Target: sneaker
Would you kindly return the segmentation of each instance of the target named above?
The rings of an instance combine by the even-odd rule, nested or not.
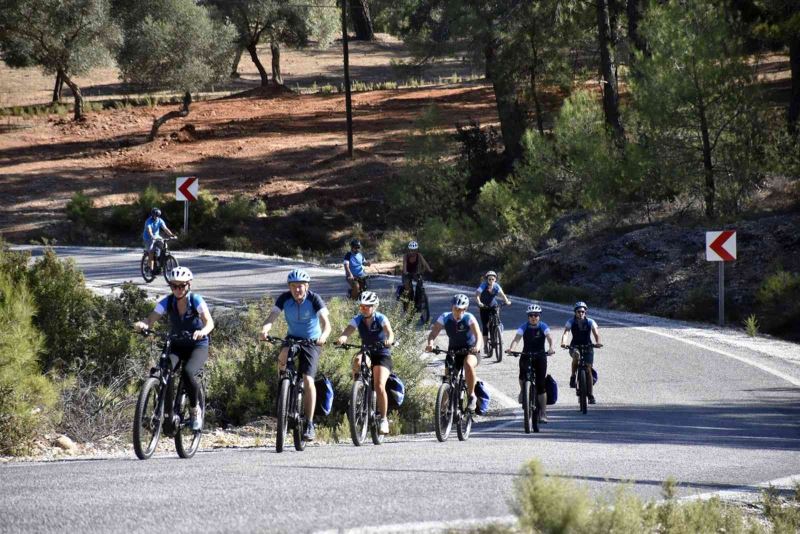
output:
[[[389,423],[388,418],[384,417],[382,419],[381,417],[379,432],[382,434],[388,434],[389,432]]]
[[[305,441],[313,441],[315,438],[315,427],[313,422],[309,421],[306,426],[306,428],[302,438]]]
[[[543,424],[547,424],[549,421],[546,415],[542,415],[539,419],[539,422]]]
[[[576,377],[575,375],[571,375],[569,383],[569,387],[575,389],[576,387]]]
[[[469,402],[467,408],[468,411],[473,411],[476,409],[477,403],[477,396],[474,394],[470,396]]]
[[[203,416],[202,411],[200,406],[195,406],[192,410],[191,425],[191,429],[196,432],[202,430],[203,420]]]
[[[588,395],[588,403],[591,404],[596,404],[596,401],[594,396],[592,395]]]

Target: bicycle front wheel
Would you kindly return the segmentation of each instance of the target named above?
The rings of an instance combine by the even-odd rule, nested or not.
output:
[[[366,392],[367,388],[363,380],[359,379],[353,383],[351,394],[351,400],[347,411],[350,428],[351,438],[355,446],[361,446],[366,438],[368,422],[368,404],[366,400]]]
[[[178,262],[176,258],[170,254],[167,254],[164,259],[164,277],[166,282],[169,283],[168,277],[170,272],[175,268],[179,266]]]
[[[199,448],[202,432],[202,428],[196,432],[191,427],[192,408],[187,392],[185,390],[181,392],[179,419],[179,427],[175,435],[175,442],[176,450],[179,456],[184,459],[188,459],[193,457]],[[201,387],[199,394],[199,403],[204,420],[205,418],[205,394],[204,387]]]
[[[429,304],[427,296],[424,290],[420,289],[421,296],[419,300],[420,300],[420,310],[421,314],[420,319],[422,324],[427,324],[430,320],[430,315]]]
[[[586,369],[579,369],[577,376],[577,385],[578,389],[579,403],[580,411],[584,414],[586,414],[588,409],[587,406],[587,384]]]
[[[495,356],[498,363],[502,361],[503,355],[503,342],[501,333],[499,325],[495,325],[493,329],[493,348],[495,351]]]
[[[158,399],[161,388],[161,382],[156,377],[149,377],[143,384],[136,404],[133,429],[133,444],[136,455],[141,461],[150,458],[156,450],[162,427],[162,417],[158,405]]]
[[[155,279],[155,275],[149,266],[148,254],[144,253],[141,260],[140,264],[140,268],[141,274],[146,283],[151,283]]]
[[[533,430],[533,420],[537,417],[534,413],[532,399],[532,383],[529,381],[525,381],[522,390],[522,399],[524,419],[524,429],[525,433],[531,433]]]
[[[288,378],[283,378],[280,384],[278,397],[277,412],[276,447],[276,452],[280,453],[283,451],[285,439],[288,431],[288,416],[289,394],[290,384]]]
[[[447,440],[451,431],[453,420],[453,414],[451,398],[452,389],[449,383],[442,383],[439,388],[437,395],[435,410],[435,419],[434,423],[436,436],[439,441],[443,442]]]
[[[289,411],[296,416],[295,424],[293,428],[293,436],[295,449],[298,451],[303,451],[306,445],[306,441],[303,437],[305,428],[305,419],[303,392],[298,389],[294,397],[295,403],[293,409]]]
[[[375,391],[370,388],[370,394],[371,400],[369,404],[369,413],[372,415],[369,417],[370,423],[370,431],[373,444],[378,445],[382,444],[384,437],[385,436],[379,432],[379,416],[377,413],[377,395]]]
[[[457,427],[457,436],[460,441],[466,441],[470,436],[473,418],[473,413],[467,410],[468,402],[468,396],[465,388],[461,388],[461,394],[458,401],[459,407],[459,415]]]

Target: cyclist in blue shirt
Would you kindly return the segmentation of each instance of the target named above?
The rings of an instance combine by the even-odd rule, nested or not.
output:
[[[480,284],[475,293],[476,300],[479,307],[482,328],[482,332],[485,342],[484,351],[487,356],[490,349],[488,345],[488,325],[490,314],[494,312],[499,315],[499,306],[498,297],[502,298],[506,305],[512,304],[503,291],[501,286],[497,281],[498,277],[495,271],[490,270],[484,275],[485,281]]]
[[[322,346],[330,335],[331,329],[328,310],[324,301],[319,295],[309,290],[310,276],[304,270],[292,270],[287,279],[289,290],[278,297],[261,331],[261,338],[266,339],[274,322],[282,311],[287,323],[287,340],[313,340],[315,345],[301,345],[298,361],[298,373],[303,376],[305,394],[304,399],[305,413],[309,415],[308,423],[303,435],[303,440],[312,441],[316,435],[313,420],[316,403],[316,392],[314,381]],[[285,371],[288,354],[288,346],[284,346],[279,353],[279,372]]]
[[[160,231],[164,230],[168,237],[174,237],[175,235],[166,225],[163,219],[161,219],[161,209],[154,207],[145,223],[143,234],[144,247],[144,251],[148,253],[149,268],[152,273],[154,266],[154,248],[156,243],[160,237]]]
[[[584,360],[587,364],[589,376],[592,377],[593,356],[594,356],[591,339],[593,335],[595,339],[595,346],[601,347],[597,324],[593,319],[587,317],[588,306],[582,300],[574,305],[574,317],[567,321],[561,340],[561,348],[567,348],[566,341],[567,335],[571,333],[570,352],[572,359],[570,383],[570,388],[576,388],[576,377],[579,353],[573,348],[577,345],[589,345],[588,349],[584,353]],[[593,380],[589,379],[587,385],[587,397],[590,404],[597,403],[593,394]]]
[[[394,334],[389,319],[384,315],[378,312],[379,298],[374,292],[364,291],[359,298],[359,314],[354,317],[338,338],[337,343],[342,344],[347,343],[347,338],[357,330],[363,345],[373,345],[380,344],[381,348],[377,350],[373,350],[371,362],[373,375],[373,385],[376,393],[378,410],[381,414],[380,433],[389,434],[389,422],[387,417],[388,403],[386,388],[386,384],[392,369],[391,348],[394,342]],[[357,377],[361,364],[362,354],[358,354],[353,361],[353,374]]]
[[[521,339],[523,340],[523,353],[534,354],[532,362],[535,375],[535,383],[539,412],[539,421],[547,424],[546,409],[547,403],[545,385],[545,378],[547,374],[547,356],[556,353],[553,349],[553,339],[548,325],[540,320],[542,309],[539,304],[530,304],[527,309],[528,321],[518,328],[509,348],[506,352],[510,352]],[[519,361],[519,374],[520,392],[518,400],[522,404],[522,389],[530,356],[520,356]],[[549,349],[545,352],[545,340]]]
[[[354,299],[358,298],[362,287],[366,289],[366,273],[364,267],[370,265],[370,262],[366,261],[361,251],[361,242],[357,239],[353,239],[350,243],[351,249],[344,257],[343,264],[347,281],[350,287],[350,298]]]
[[[426,351],[431,351],[433,342],[444,328],[449,340],[448,350],[470,349],[468,354],[457,356],[455,362],[456,369],[464,367],[469,397],[468,410],[475,410],[477,403],[477,398],[475,394],[475,385],[478,381],[475,369],[479,362],[475,355],[478,354],[478,347],[483,341],[480,329],[475,316],[466,311],[469,305],[469,298],[463,294],[458,294],[453,297],[452,302],[451,312],[442,314],[433,325],[427,341]]]
[[[182,371],[183,380],[190,385],[188,392],[190,402],[193,407],[191,425],[196,432],[202,428],[203,415],[199,401],[201,385],[198,376],[208,358],[209,346],[209,334],[215,327],[207,304],[201,296],[190,292],[193,273],[187,267],[176,267],[167,275],[172,293],[157,302],[154,310],[145,319],[134,324],[136,330],[148,330],[164,315],[168,315],[172,334],[179,334],[183,332],[191,332],[191,340],[176,340],[171,346],[172,352],[169,357],[174,370],[180,360],[184,360]]]

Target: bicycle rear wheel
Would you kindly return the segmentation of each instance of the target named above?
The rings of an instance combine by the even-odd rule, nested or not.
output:
[[[366,392],[367,388],[363,380],[359,379],[353,383],[351,394],[351,399],[347,413],[349,422],[351,437],[354,445],[358,446],[362,445],[366,438],[368,422],[368,404],[366,400]]]
[[[146,283],[151,283],[155,279],[155,275],[149,267],[149,261],[147,252],[143,254],[140,264],[140,268],[141,274]]]
[[[459,415],[457,427],[457,436],[460,441],[466,441],[469,437],[471,432],[473,413],[467,410],[468,402],[468,396],[465,388],[462,388],[458,401],[459,407]]]
[[[181,458],[188,459],[193,457],[198,450],[202,434],[202,429],[197,431],[192,430],[190,423],[192,412],[192,407],[187,392],[185,390],[181,392],[179,419],[179,427],[175,435],[175,444],[177,453]],[[205,418],[205,388],[201,387],[199,394],[199,402],[204,420]]]
[[[439,388],[437,395],[435,410],[435,419],[434,423],[436,436],[439,441],[443,442],[447,440],[452,429],[453,417],[452,403],[451,399],[452,389],[449,383],[442,383]]]
[[[133,429],[133,444],[136,455],[141,461],[150,458],[156,450],[162,427],[162,416],[158,407],[158,399],[161,388],[160,380],[154,377],[149,377],[143,384],[136,404]]]
[[[380,421],[377,412],[377,395],[374,390],[370,390],[371,395],[371,400],[369,404],[369,413],[372,414],[370,418],[370,431],[373,444],[378,445],[382,444],[384,437],[384,435],[380,433],[379,428]]]
[[[280,384],[278,397],[277,412],[276,447],[276,452],[280,453],[283,451],[285,439],[288,431],[288,411],[290,382],[288,378],[283,378]]]
[[[168,276],[171,270],[179,266],[178,262],[176,258],[170,254],[167,254],[164,259],[164,277],[166,282],[169,283]]]
[[[501,332],[499,327],[500,326],[496,324],[493,329],[492,338],[493,336],[493,348],[495,352],[495,356],[498,363],[502,361],[503,353],[503,342]]]
[[[579,369],[577,375],[577,383],[579,400],[579,404],[580,410],[583,414],[587,414],[587,384],[586,369]]]
[[[304,409],[304,403],[303,392],[298,389],[298,390],[294,399],[295,404],[292,410],[290,410],[292,414],[297,414],[296,422],[293,428],[293,436],[295,449],[298,451],[303,451],[306,445],[306,441],[303,437],[305,428],[306,419]]]
[[[419,297],[420,303],[420,320],[422,324],[427,324],[430,320],[430,314],[429,303],[427,295],[424,289],[420,289],[421,296]]]

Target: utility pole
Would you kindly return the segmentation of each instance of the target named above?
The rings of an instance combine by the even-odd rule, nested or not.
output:
[[[344,61],[345,95],[347,129],[348,157],[353,158],[353,142],[352,119],[351,84],[350,85],[349,62],[348,33],[347,26],[347,8],[348,0],[341,0],[342,20],[342,32],[343,54]]]

